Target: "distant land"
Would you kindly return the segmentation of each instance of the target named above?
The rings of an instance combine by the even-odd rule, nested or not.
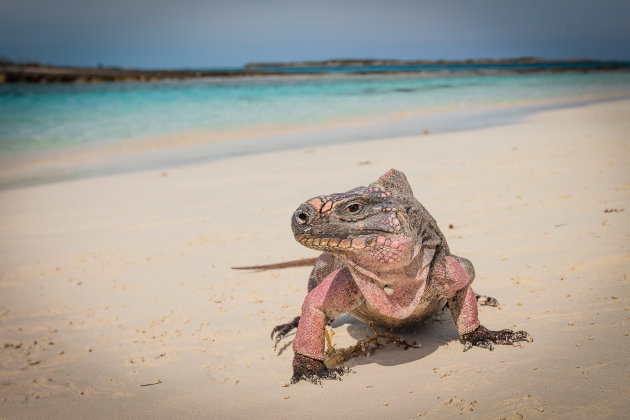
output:
[[[483,64],[513,64],[536,63],[609,63],[612,61],[603,61],[591,59],[546,59],[535,57],[518,57],[516,58],[510,58],[496,59],[488,58],[457,60],[449,60],[445,59],[435,60],[426,60],[422,59],[412,60],[386,59],[334,59],[319,61],[277,62],[271,62],[247,63],[244,67],[249,69],[256,68],[276,68],[289,67],[293,68],[310,67],[344,67],[397,66],[436,65],[460,65]]]
[[[0,83],[79,83],[118,82],[143,82],[165,80],[181,80],[201,78],[232,77],[293,76],[301,75],[322,76],[331,74],[364,75],[430,74],[439,71],[466,71],[473,74],[482,74],[502,72],[513,73],[623,71],[630,71],[630,62],[581,59],[552,60],[533,57],[502,59],[430,60],[362,59],[336,59],[320,61],[280,62],[247,63],[242,69],[221,70],[217,69],[148,70],[116,67],[80,67],[48,65],[39,63],[16,63],[9,60],[0,60]]]

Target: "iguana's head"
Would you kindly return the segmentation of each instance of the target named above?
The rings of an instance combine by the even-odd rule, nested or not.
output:
[[[410,185],[402,172],[392,169],[367,187],[357,187],[347,192],[315,197],[300,205],[292,216],[292,227],[296,240],[305,246],[310,248],[333,253],[344,261],[354,263],[366,268],[371,268],[381,271],[408,265],[414,257],[414,250],[417,240],[417,233],[415,222],[409,218],[409,210],[415,201]]]

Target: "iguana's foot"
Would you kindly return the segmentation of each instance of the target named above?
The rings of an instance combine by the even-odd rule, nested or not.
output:
[[[297,327],[301,316],[296,316],[290,323],[282,324],[275,326],[271,333],[271,339],[274,340],[274,334],[278,333],[275,337],[274,348],[275,349],[280,341],[291,331]]]
[[[293,375],[291,379],[291,383],[294,384],[303,379],[308,381],[314,384],[321,385],[321,379],[333,379],[340,380],[343,375],[349,372],[349,369],[344,367],[328,368],[323,361],[311,358],[307,356],[297,353],[295,353],[293,361]]]
[[[498,307],[499,303],[497,299],[492,297],[487,296],[478,294],[475,293],[475,296],[478,303],[483,306],[487,306]]]
[[[491,351],[494,349],[493,344],[511,344],[522,341],[532,342],[533,338],[525,331],[514,331],[507,329],[499,331],[490,331],[481,324],[476,330],[462,335],[461,341],[464,345],[464,352],[475,346],[486,348]]]

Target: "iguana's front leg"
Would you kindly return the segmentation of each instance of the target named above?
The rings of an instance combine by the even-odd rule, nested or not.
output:
[[[448,297],[448,304],[460,336],[460,340],[464,345],[464,352],[474,346],[486,348],[492,351],[494,344],[511,344],[521,341],[533,341],[530,335],[524,331],[514,331],[507,329],[499,331],[491,331],[481,325],[478,317],[477,298],[470,284],[468,274],[454,258],[446,257],[442,269],[438,269],[436,273],[444,275],[445,290]],[[459,289],[453,295],[449,296],[455,289]]]
[[[325,327],[336,317],[351,310],[361,302],[362,296],[351,275],[346,267],[331,273],[316,287],[309,292],[302,307],[302,311],[293,345],[295,355],[293,363],[293,376],[291,382],[295,383],[303,378],[317,384],[322,379],[337,379],[346,371],[342,368],[329,369],[324,365]]]

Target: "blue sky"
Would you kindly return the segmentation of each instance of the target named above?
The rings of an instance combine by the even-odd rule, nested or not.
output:
[[[630,2],[622,0],[458,0],[423,1],[389,0],[337,0],[269,0],[265,1],[243,0],[134,0],[0,0],[0,56],[16,60],[31,60],[54,64],[83,65],[113,65],[144,68],[225,67],[239,66],[252,61],[286,61],[343,58],[460,59],[464,58],[534,56],[553,58],[583,57],[630,60]]]

